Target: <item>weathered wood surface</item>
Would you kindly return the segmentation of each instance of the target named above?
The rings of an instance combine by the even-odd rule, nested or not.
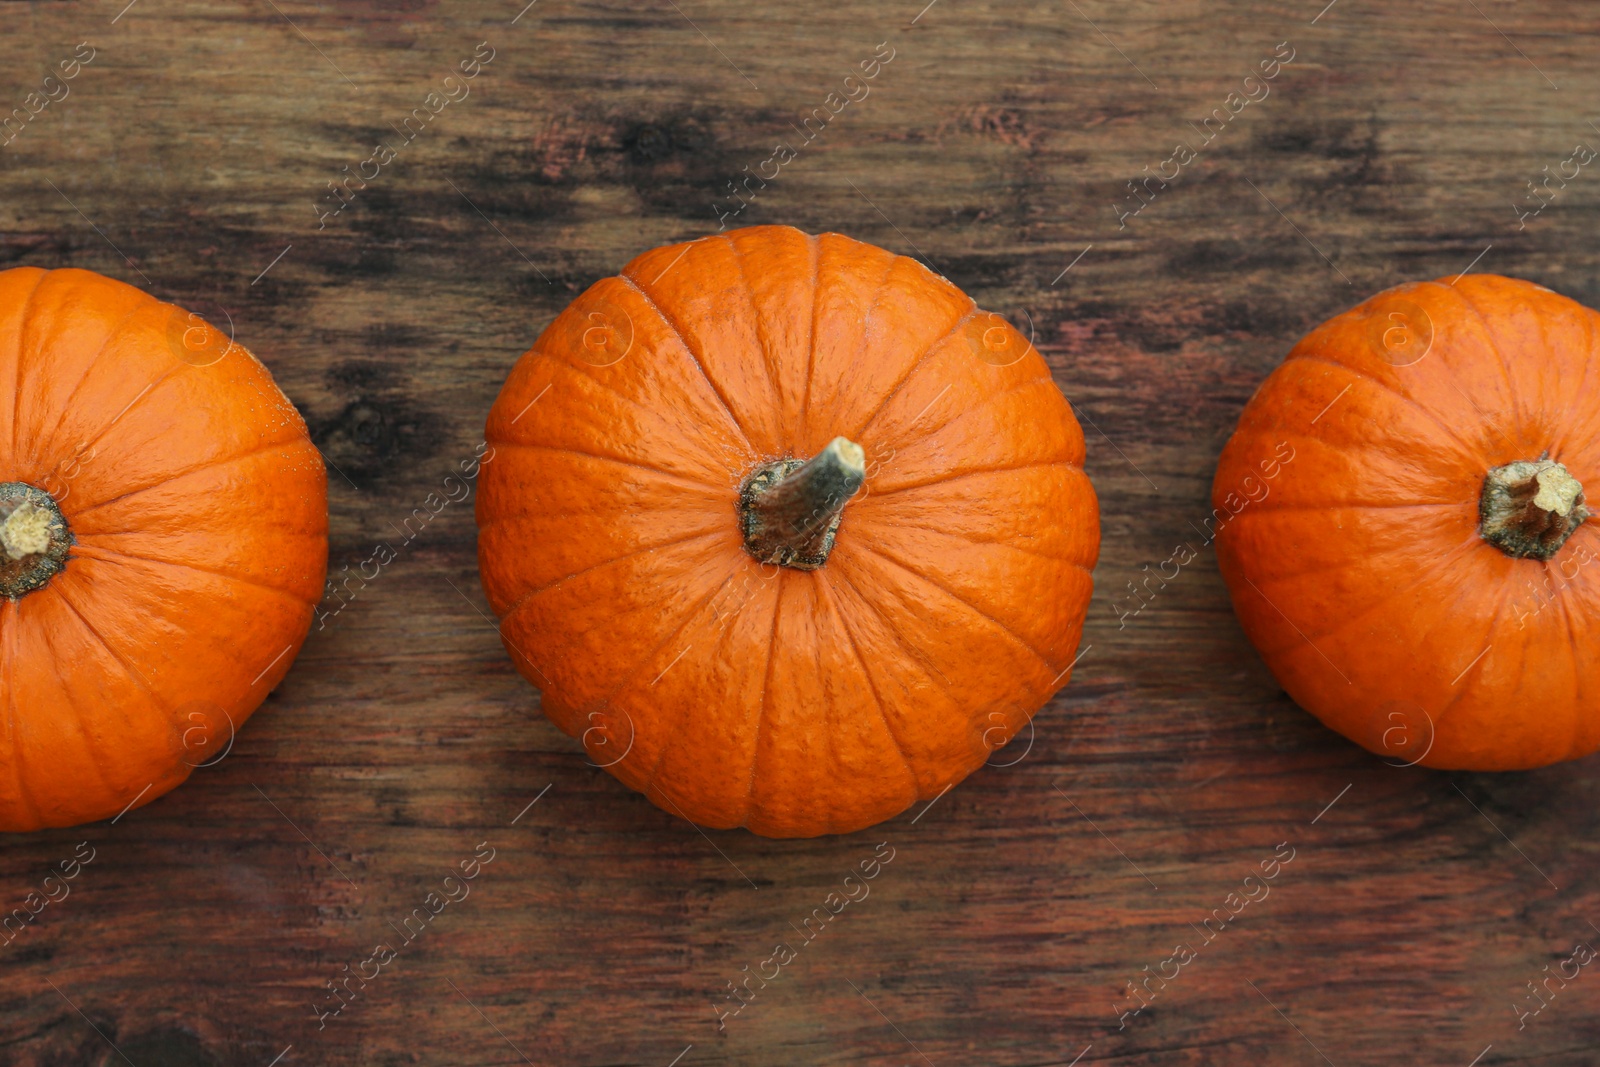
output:
[[[332,464],[332,562],[354,568],[386,540],[400,555],[308,644],[296,667],[219,765],[120,821],[0,842],[0,905],[12,909],[85,840],[96,856],[0,959],[0,1062],[7,1064],[745,1064],[1203,1064],[1593,1064],[1600,1044],[1600,980],[1587,968],[1521,1029],[1514,1006],[1580,942],[1600,943],[1595,759],[1526,774],[1452,775],[1391,767],[1324,730],[1281,694],[1236,627],[1211,555],[1197,540],[1215,457],[1253,387],[1305,329],[1383,287],[1480,265],[1600,304],[1600,175],[1586,167],[1535,217],[1525,184],[1600,138],[1600,10],[1582,2],[1132,2],[788,4],[695,0],[505,3],[100,0],[0,6],[0,114],[23,103],[86,40],[94,57],[0,154],[0,264],[91,267],[233,323],[304,412]],[[930,807],[853,837],[791,842],[695,830],[620,787],[543,719],[482,614],[470,503],[451,503],[404,547],[399,529],[477,448],[486,411],[511,363],[568,298],[645,247],[713,232],[730,183],[782,141],[796,154],[734,221],[839,230],[924,259],[988,306],[1028,323],[1085,424],[1105,533],[1084,654],[1073,682],[1037,719],[1037,733]],[[495,859],[323,1030],[312,1007],[485,841]],[[719,1031],[727,983],[759,967],[882,841],[894,854],[871,888]],[[1156,969],[1283,842],[1295,852],[1272,885],[1119,1031],[1128,982]],[[1161,164],[1284,41],[1295,58],[1123,229],[1128,181]],[[792,128],[883,41],[895,58],[808,144]],[[1188,540],[1201,552],[1140,614],[1119,621],[1128,582]],[[484,41],[494,55],[410,143],[395,129]],[[358,169],[382,140],[399,150],[336,217],[326,183]]]

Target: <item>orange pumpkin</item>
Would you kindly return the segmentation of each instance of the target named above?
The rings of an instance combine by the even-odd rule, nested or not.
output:
[[[705,825],[805,837],[868,827],[962,780],[1020,728],[1067,679],[1080,635],[1098,549],[1097,499],[1082,469],[1084,438],[1041,356],[1008,325],[916,262],[833,233],[812,237],[788,227],[756,227],[650,251],[591,287],[556,318],[514,368],[487,420],[493,459],[484,465],[477,504],[483,584],[519,669],[541,689],[545,715],[584,744],[595,762],[666,810]]]
[[[162,795],[226,749],[232,735],[284,675],[306,635],[325,579],[327,522],[325,472],[298,413],[251,355],[195,316],[124,284],[83,270],[20,268],[0,272],[0,508],[0,830],[19,831],[102,819]]]
[[[1219,562],[1244,629],[1288,694],[1332,728],[1394,763],[1477,770],[1524,769],[1575,758],[1600,748],[1600,566],[1595,566],[1600,540],[1583,492],[1600,484],[1600,314],[1539,286],[1490,274],[1392,288],[1323,324],[1298,344],[1253,396],[1222,455],[1212,492]]]

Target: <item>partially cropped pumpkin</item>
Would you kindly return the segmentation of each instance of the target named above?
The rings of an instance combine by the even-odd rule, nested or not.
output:
[[[543,711],[613,774],[662,808],[701,824],[778,836],[808,836],[866,828],[962,780],[1011,737],[1068,678],[1080,636],[1099,544],[1096,497],[1082,470],[1084,438],[1042,358],[1015,330],[917,262],[832,233],[811,237],[789,227],[758,227],[654,250],[592,286],[556,318],[514,368],[490,414],[478,509],[482,580],[516,664],[542,691]]]
[[[1531,768],[1592,753],[1600,746],[1600,542],[1584,490],[1600,487],[1600,315],[1541,286],[1488,274],[1393,288],[1326,322],[1299,343],[1257,391],[1221,457],[1212,494],[1219,561],[1243,627],[1289,695],[1329,726],[1395,764],[1482,770]]]
[[[255,357],[197,317],[124,284],[83,270],[19,268],[0,272],[0,830],[17,831],[100,820],[155,799],[225,751],[236,730],[285,674],[308,631],[326,566],[326,487],[323,466],[299,415]]]

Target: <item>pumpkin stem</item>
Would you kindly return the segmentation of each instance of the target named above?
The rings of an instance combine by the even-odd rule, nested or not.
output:
[[[0,482],[0,596],[16,599],[43,586],[63,568],[74,538],[55,500],[45,491],[29,484],[17,482]]]
[[[861,488],[865,478],[865,455],[860,446],[842,437],[836,437],[824,450],[808,461],[791,458],[765,463],[755,469],[741,490],[739,508],[745,548],[759,561],[810,571],[824,565],[832,548],[846,502]]]
[[[1548,459],[1548,453],[1536,461],[1518,461],[1490,470],[1485,478],[1480,498],[1480,536],[1513,558],[1551,559],[1574,531],[1593,514],[1586,508],[1582,484],[1561,464]]]

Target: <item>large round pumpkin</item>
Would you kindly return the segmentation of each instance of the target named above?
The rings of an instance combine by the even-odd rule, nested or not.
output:
[[[1488,274],[1392,288],[1323,324],[1298,344],[1253,396],[1222,455],[1212,493],[1218,558],[1243,627],[1289,695],[1328,725],[1394,763],[1481,770],[1529,768],[1586,755],[1600,746],[1600,538],[1584,493],[1600,489],[1600,315],[1543,287]]]
[[[807,836],[865,828],[959,782],[1005,742],[1067,679],[1079,640],[1098,549],[1097,501],[1082,468],[1084,438],[1042,358],[1013,328],[915,261],[832,233],[813,237],[788,227],[757,227],[654,250],[592,286],[556,318],[513,370],[490,414],[478,509],[482,580],[516,664],[542,691],[542,709],[563,730],[583,740],[592,760],[669,812],[712,827],[744,826],[767,836]]]
[[[258,361],[198,317],[116,281],[85,271],[20,268],[0,272],[0,830],[18,831],[101,819],[156,798],[226,751],[233,734],[287,671],[307,633],[325,579],[327,522],[325,472],[299,415]]]

